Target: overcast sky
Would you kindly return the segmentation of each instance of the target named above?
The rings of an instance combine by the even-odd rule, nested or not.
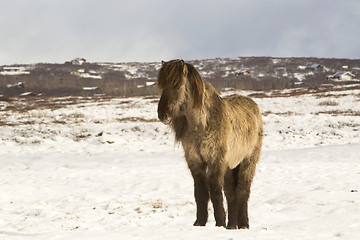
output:
[[[36,63],[40,62],[61,63],[76,57],[83,57],[92,62],[159,61],[180,58],[189,60],[222,57],[254,56],[303,57],[360,58],[360,0],[182,0],[56,0],[1,0],[0,29],[0,65],[19,63]]]

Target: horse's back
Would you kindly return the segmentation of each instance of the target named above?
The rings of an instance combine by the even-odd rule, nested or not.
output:
[[[226,98],[224,99],[233,107],[238,109],[249,113],[250,114],[255,114],[256,116],[261,115],[258,106],[251,98],[239,95],[237,96]]]

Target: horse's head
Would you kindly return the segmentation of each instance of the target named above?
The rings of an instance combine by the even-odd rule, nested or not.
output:
[[[162,62],[162,66],[159,72],[158,79],[158,86],[162,92],[158,107],[158,119],[165,124],[169,124],[174,118],[185,115],[185,111],[190,108],[200,109],[203,103],[204,85],[201,77],[193,66],[181,60],[172,60],[168,62]]]

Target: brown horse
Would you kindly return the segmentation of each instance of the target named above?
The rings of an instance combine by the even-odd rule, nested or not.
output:
[[[205,226],[208,218],[208,203],[210,198],[213,204],[216,226],[226,226],[226,216],[224,208],[222,191],[224,190],[228,206],[228,221],[227,228],[231,229],[242,228],[249,228],[248,211],[248,202],[251,184],[255,173],[255,169],[260,155],[263,134],[261,114],[256,103],[249,98],[242,96],[224,99],[220,97],[218,93],[210,83],[204,82],[195,68],[182,60],[174,60],[167,62],[163,62],[158,77],[158,85],[162,92],[158,107],[158,118],[165,124],[169,124],[174,131],[176,141],[181,141],[185,154],[185,158],[194,180],[194,192],[197,209],[197,216],[194,226]]]

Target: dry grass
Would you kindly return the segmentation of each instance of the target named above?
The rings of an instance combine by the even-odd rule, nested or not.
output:
[[[265,98],[269,97],[266,93],[262,92],[260,93],[253,93],[248,95],[248,97],[255,98]],[[233,97],[231,96],[230,96],[228,97]]]
[[[11,102],[14,100],[12,98],[4,96],[1,96],[0,98],[0,102]]]
[[[139,117],[126,117],[124,118],[117,118],[116,120],[120,122],[159,122],[159,120],[157,119],[147,119]]]
[[[85,112],[79,108],[88,107],[88,104],[94,104],[98,106],[105,105],[111,103],[122,109],[124,111],[129,108],[135,108],[137,104],[134,100],[130,99],[106,96],[96,97],[50,97],[39,96],[35,97],[29,97],[25,98],[15,97],[0,97],[0,126],[10,126],[29,125],[39,123],[49,123],[63,125],[73,123],[82,123],[88,120]],[[138,122],[147,123],[158,122],[158,119],[153,118],[149,119],[140,117],[124,117],[115,119],[119,122]],[[51,113],[42,110],[49,110],[53,111],[71,106],[71,105],[76,105],[76,109],[80,111],[66,111],[67,113],[61,113],[57,117],[53,117]],[[151,101],[158,102],[158,96],[142,97]],[[100,119],[91,119],[91,122],[98,124],[104,124],[104,120]],[[81,134],[76,138],[80,140],[88,137],[86,134]],[[15,120],[12,116],[18,116]],[[22,119],[32,119],[30,120],[20,120]],[[113,99],[117,100],[112,102]]]
[[[88,103],[95,102],[100,104],[104,102],[107,102],[115,97],[104,96],[102,97],[30,97],[26,98],[14,97],[11,98],[7,97],[0,97],[0,103],[2,101],[7,103],[4,108],[0,110],[1,111],[10,111],[15,112],[22,113],[37,109],[40,110],[48,109],[53,110],[64,108],[70,105],[77,105],[83,103]],[[119,103],[120,104],[124,104],[131,103],[131,100],[127,100]]]
[[[360,125],[360,124],[352,122],[348,123],[350,122],[341,122],[339,121],[338,123],[330,124],[329,123],[328,127],[336,129],[341,129],[345,127],[348,127],[353,129],[353,131],[357,131],[359,130],[358,128]]]
[[[312,95],[318,98],[333,97],[337,98],[349,95],[347,94],[333,94],[327,93],[331,91],[334,92],[338,92],[348,90],[353,90],[360,89],[360,84],[356,85],[352,85],[350,86],[344,85],[330,86],[326,86],[314,88],[302,88],[284,89],[270,90],[255,92],[247,96],[254,98],[264,98],[285,97],[289,97],[305,95]]]
[[[290,111],[284,112],[275,112],[267,111],[261,114],[264,116],[267,116],[271,114],[276,115],[283,116],[287,116],[300,115],[299,113],[291,112]]]
[[[338,110],[328,111],[322,111],[315,113],[316,115],[323,114],[327,114],[333,116],[340,116],[338,115],[345,116],[360,116],[360,111],[354,111],[350,109],[348,110],[342,111]]]
[[[323,101],[318,104],[321,106],[338,106],[339,104],[337,102],[333,101],[328,100],[330,101]]]

